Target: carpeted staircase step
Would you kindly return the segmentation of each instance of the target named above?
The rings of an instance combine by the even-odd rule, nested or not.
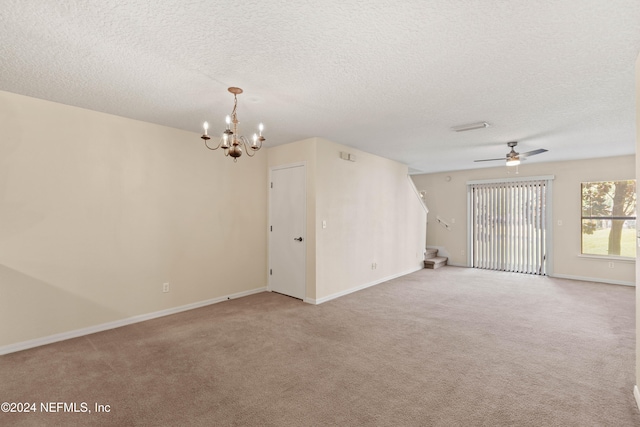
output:
[[[448,258],[444,257],[435,257],[433,258],[426,259],[425,258],[424,263],[425,268],[435,269],[446,265],[447,263]]]
[[[426,249],[425,252],[425,259],[428,259],[437,257],[438,249]]]

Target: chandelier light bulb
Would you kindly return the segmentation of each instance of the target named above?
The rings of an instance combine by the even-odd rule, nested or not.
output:
[[[203,123],[204,135],[208,135],[208,130],[209,126],[208,122],[204,121],[206,122]]]
[[[231,119],[229,115],[227,115],[225,119],[226,125],[227,125],[227,129],[229,129],[231,121]]]
[[[260,134],[261,137],[262,135],[262,131],[264,130],[264,126],[261,122],[258,127]]]

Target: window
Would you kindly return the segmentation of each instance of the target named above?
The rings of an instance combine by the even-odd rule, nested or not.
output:
[[[620,181],[584,182],[581,187],[582,199],[582,254],[595,255],[610,255],[635,258],[636,254],[635,245],[635,232],[636,210],[635,180]]]

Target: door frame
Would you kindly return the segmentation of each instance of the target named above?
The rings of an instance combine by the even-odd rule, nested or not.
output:
[[[303,301],[307,301],[307,215],[307,205],[308,192],[307,165],[306,161],[297,162],[269,167],[269,178],[267,183],[268,199],[268,222],[267,227],[268,261],[266,274],[268,278],[267,287],[268,292],[272,292],[272,275],[270,274],[272,253],[271,255],[271,233],[270,228],[272,224],[272,199],[270,190],[274,171],[299,167],[303,167],[304,183],[304,191],[305,193],[303,209],[303,250],[304,288],[304,292]]]

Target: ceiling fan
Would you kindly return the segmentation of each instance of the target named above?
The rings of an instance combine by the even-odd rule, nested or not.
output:
[[[489,159],[475,160],[475,162],[506,160],[506,166],[515,166],[521,163],[519,162],[527,158],[527,157],[543,153],[549,151],[545,149],[538,149],[534,150],[524,153],[520,153],[516,152],[514,148],[517,144],[517,140],[512,142],[508,142],[507,144],[511,149],[509,153],[507,153],[506,157],[493,159]]]

